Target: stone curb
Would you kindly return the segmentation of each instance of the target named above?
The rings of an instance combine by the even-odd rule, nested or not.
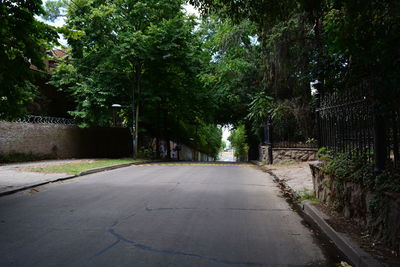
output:
[[[296,193],[285,181],[281,179],[270,170],[264,170],[271,175],[276,182],[286,190],[290,192],[290,197],[293,201],[293,204],[297,206],[299,211],[301,211],[307,221],[311,224],[315,226],[331,240],[335,245],[348,259],[354,266],[359,267],[383,267],[383,265],[376,260],[369,254],[363,250],[346,235],[341,233],[336,232],[326,221],[326,219],[329,219],[329,216],[321,212],[308,201],[306,200],[300,203],[297,201],[297,197]],[[261,164],[257,162],[251,162],[260,167],[261,167]]]
[[[141,162],[137,162],[127,163],[121,164],[98,168],[85,171],[82,172],[77,175],[72,175],[54,179],[52,180],[46,180],[46,181],[28,185],[2,192],[0,192],[0,197],[3,196],[12,194],[29,189],[40,186],[48,184],[62,181],[80,177],[81,176],[83,176],[91,174],[105,171],[112,170],[120,168],[127,167],[134,165],[147,164],[155,163],[159,163],[161,161],[139,161]]]

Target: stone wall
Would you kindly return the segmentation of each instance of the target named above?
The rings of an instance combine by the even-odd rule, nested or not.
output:
[[[311,161],[316,160],[316,149],[302,148],[273,148],[273,163],[279,163],[285,161],[291,160],[298,161]],[[269,162],[268,157],[268,147],[266,146],[261,146],[260,149],[260,153],[261,161]]]
[[[323,163],[319,161],[309,163],[312,172],[314,191],[315,195],[321,202],[334,209],[347,218],[351,219],[357,223],[362,229],[367,230],[375,238],[386,244],[400,254],[400,194],[397,193],[385,192],[379,195],[375,192],[371,192],[365,187],[358,183],[350,182],[339,183],[322,171]]]
[[[129,130],[124,128],[98,128],[82,129],[76,126],[71,125],[53,124],[28,123],[4,122],[0,121],[0,154],[21,153],[27,154],[31,153],[46,158],[73,158],[96,157],[124,157],[131,155],[131,136]]]
[[[359,184],[352,182],[347,182],[342,185],[338,183],[327,174],[322,171],[323,164],[319,161],[309,163],[312,172],[314,192],[316,197],[324,203],[335,208],[340,207],[341,211],[345,217],[354,219],[361,223],[365,223],[366,217],[368,210],[368,202],[373,198],[373,194]]]
[[[0,120],[0,155],[13,154],[11,153],[32,154],[42,159],[63,158],[78,158],[127,157],[132,154],[132,138],[129,129],[125,128],[97,128],[83,129],[73,125],[34,123],[4,122]],[[215,159],[182,144],[182,149],[179,153],[180,160],[189,161],[211,161]]]

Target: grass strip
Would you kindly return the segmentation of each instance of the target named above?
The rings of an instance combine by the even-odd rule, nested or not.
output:
[[[132,163],[138,161],[144,161],[142,160],[135,160],[126,158],[128,159],[121,159],[99,160],[91,161],[87,162],[69,163],[53,165],[35,167],[27,169],[30,171],[46,173],[66,173],[74,175],[77,175],[82,172],[94,169],[105,167],[122,164]]]

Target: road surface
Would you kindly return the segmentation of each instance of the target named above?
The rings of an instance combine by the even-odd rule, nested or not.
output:
[[[328,266],[326,256],[310,230],[302,224],[302,219],[281,196],[280,191],[269,175],[250,165],[224,164],[213,165],[171,164],[134,166],[90,175],[60,183],[52,184],[28,191],[0,198],[0,266],[278,266]]]

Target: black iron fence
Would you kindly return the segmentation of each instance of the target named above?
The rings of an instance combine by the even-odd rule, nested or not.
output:
[[[320,96],[320,104],[317,110],[318,116],[317,118],[319,147],[327,147],[340,152],[355,152],[364,154],[371,160],[374,145],[373,138],[374,134],[373,129],[373,120],[372,103],[370,98],[367,94],[363,93],[355,95],[348,92],[344,94],[326,94]]]
[[[264,143],[267,147],[267,154],[268,164],[273,164],[273,148],[277,149],[281,148],[296,149],[310,149],[315,150],[319,147],[316,138],[306,138],[300,134],[298,126],[295,121],[275,120],[274,121],[270,116],[264,126]]]
[[[269,126],[272,129],[269,129],[271,137],[270,139],[267,133],[265,140],[270,140],[266,143],[272,143],[274,148],[295,148],[314,149],[318,149],[318,144],[317,139],[307,135],[307,136],[302,132],[296,120],[295,119],[289,120],[281,120],[271,119]],[[313,121],[309,121],[310,124],[314,123]]]
[[[380,170],[384,168],[388,162],[392,162],[394,166],[399,166],[399,143],[400,105],[393,104],[396,99],[376,99],[369,90],[350,90],[343,93],[331,93],[317,96],[319,104],[317,110],[318,145],[339,152],[355,154],[361,155],[367,160],[375,163],[376,168]]]

